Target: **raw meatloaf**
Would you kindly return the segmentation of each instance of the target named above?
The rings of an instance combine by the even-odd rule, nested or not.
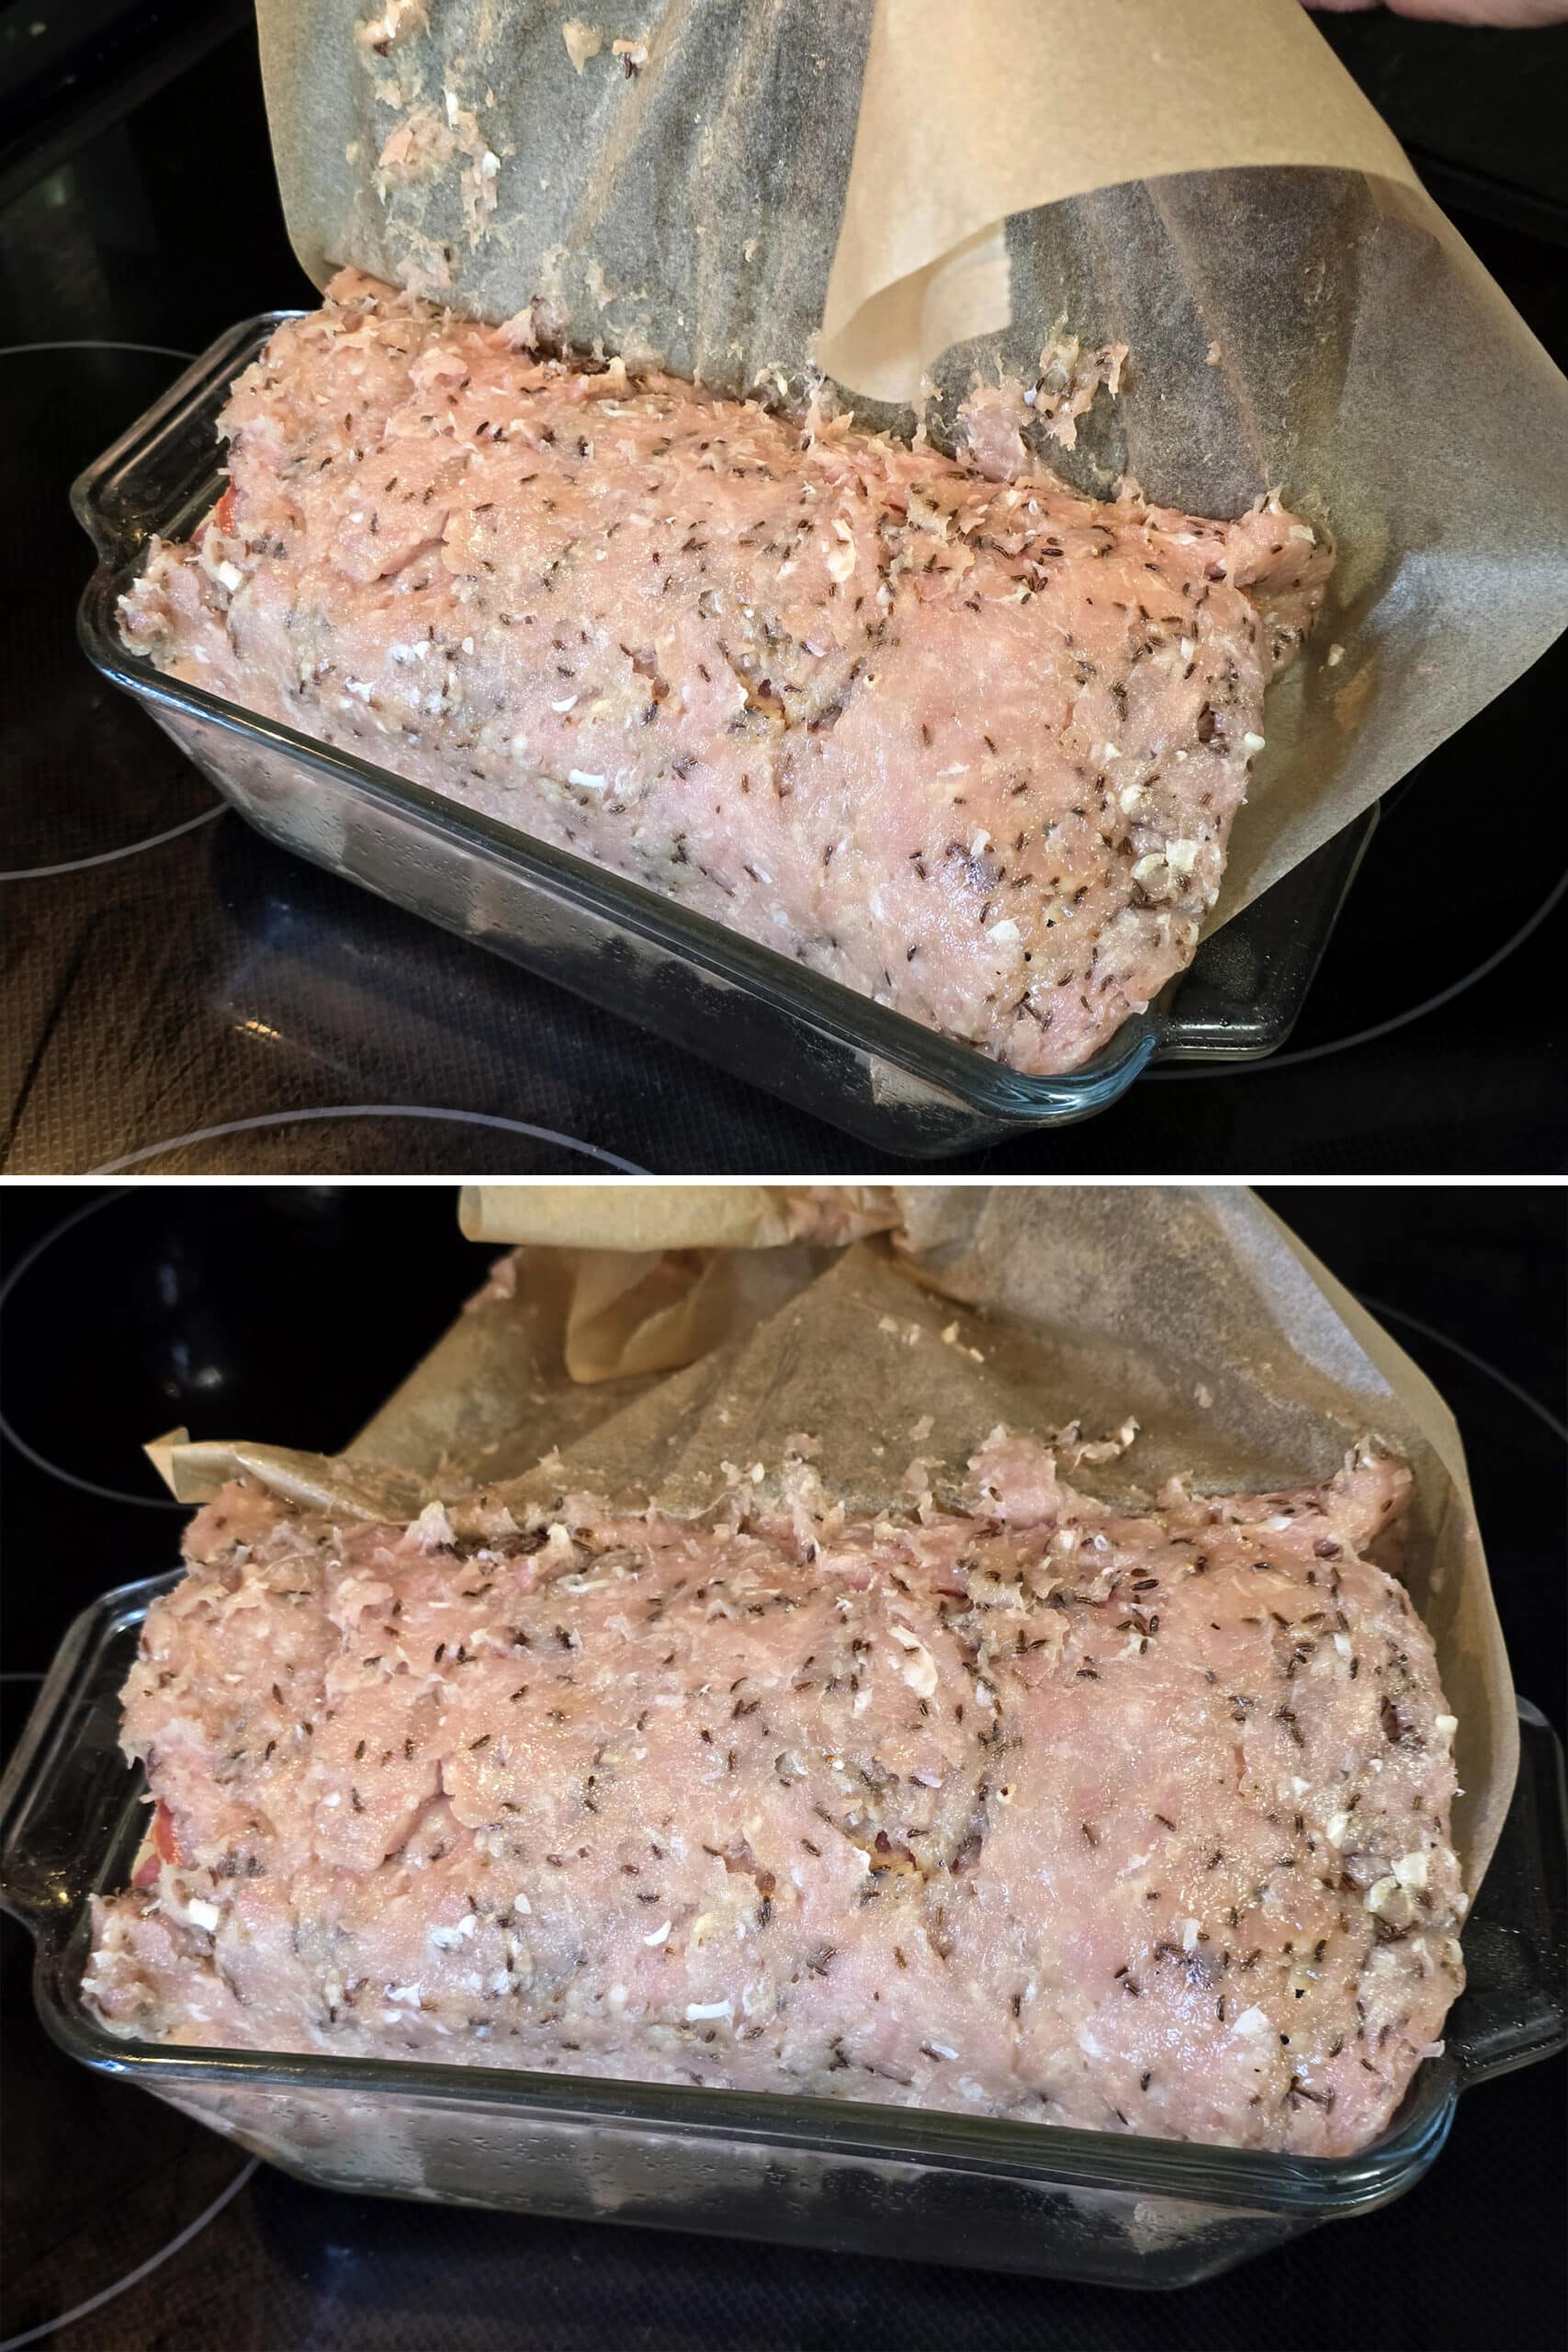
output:
[[[1369,1555],[1402,1512],[1406,1475],[1371,1454],[1319,1489],[1197,1500],[1122,1517],[1061,1484],[1048,1451],[998,1433],[976,1459],[969,1498],[847,1523],[799,1462],[791,1505],[720,1522],[606,1515],[582,1499],[529,1531],[501,1510],[430,1508],[413,1526],[333,1525],[234,1484],[194,1521],[186,1579],[152,1610],[126,1696],[125,1741],[157,1800],[154,1834],[131,1890],[97,1905],[88,1996],[115,2030],[156,2041],[391,2056],[817,2094],[1320,2154],[1355,2149],[1385,2125],[1462,1981],[1457,1929],[1465,1901],[1449,1835],[1452,1739],[1429,1641],[1401,1585]]]
[[[496,329],[457,320],[346,273],[318,312],[280,328],[225,408],[231,489],[188,546],[158,544],[121,608],[126,639],[164,669],[631,877],[1026,1072],[1076,1068],[1188,963],[1221,879],[1229,831],[1261,734],[1265,684],[1303,638],[1332,560],[1311,529],[1272,502],[1232,524],[1070,496],[1045,475],[998,482],[937,452],[707,394],[685,382],[514,349],[529,323]]]

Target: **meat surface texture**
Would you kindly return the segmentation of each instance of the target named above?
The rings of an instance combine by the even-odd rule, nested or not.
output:
[[[526,330],[466,323],[345,272],[320,311],[281,327],[227,402],[231,491],[188,545],[157,543],[120,609],[126,640],[164,670],[414,780],[665,895],[1029,1074],[1076,1069],[1190,961],[1258,750],[1267,681],[1304,636],[1333,559],[1310,528],[1272,501],[1234,523],[1072,496],[1045,473],[999,482],[934,450],[710,395],[684,381],[514,349]]]
[[[330,1524],[231,1485],[193,1521],[185,1580],[152,1609],[126,1694],[124,1737],[158,1807],[134,1886],[96,1905],[87,1996],[115,2030],[151,2041],[437,2060],[861,2099],[1313,2154],[1354,2150],[1386,2124],[1463,1980],[1457,1933],[1465,1901],[1450,1838],[1452,1736],[1429,1641],[1402,1586],[1368,1555],[1399,1521],[1406,1474],[1369,1453],[1325,1487],[1283,1495],[1186,1498],[1126,1516],[1071,1491],[1041,1445],[998,1433],[976,1458],[966,1497],[849,1521],[797,1460],[786,1504],[699,1522],[604,1515],[584,1498],[529,1530],[491,1510],[481,1537],[434,1505],[412,1527]]]

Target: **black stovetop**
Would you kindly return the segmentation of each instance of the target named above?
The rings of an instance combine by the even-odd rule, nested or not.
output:
[[[1380,2213],[1338,2222],[1207,2286],[1157,2297],[724,2242],[339,2196],[300,2185],[131,2087],[88,2073],[49,2042],[30,2006],[28,1939],[6,1919],[0,1956],[6,2335],[21,2335],[124,2280],[235,2189],[188,2245],[55,2340],[67,2352],[991,2352],[1386,2348],[1386,2352],[1533,2352],[1568,2335],[1559,2236],[1565,2182],[1562,2061],[1467,2093],[1445,2153],[1412,2194]],[[478,1285],[488,1255],[457,1238],[451,1188],[341,1187],[13,1190],[0,1268],[6,1640],[0,1724],[14,1738],[41,1670],[73,1614],[98,1591],[173,1565],[181,1519],[139,1452],[141,1439],[174,1423],[319,1448],[343,1444]],[[1305,1188],[1268,1196],[1438,1384],[1461,1426],[1506,1634],[1520,1686],[1561,1726],[1564,1721],[1563,1456],[1562,1194],[1549,1190]]]
[[[251,43],[231,37],[83,144],[0,216],[0,412],[12,545],[27,561],[25,594],[13,596],[0,708],[0,916],[6,938],[1,1164],[11,1172],[157,1171],[527,1173],[631,1163],[657,1171],[851,1172],[879,1165],[857,1142],[261,842],[141,713],[95,676],[74,645],[73,608],[91,560],[64,501],[69,481],[218,331],[244,314],[313,299],[282,235]],[[1561,1006],[1561,919],[1529,929],[1568,862],[1568,802],[1548,786],[1568,663],[1545,662],[1393,793],[1300,1028],[1281,1061],[1240,1071],[1154,1074],[1111,1112],[1077,1127],[950,1165],[1008,1172],[1558,1170],[1568,1048]],[[1512,72],[1507,85],[1533,210],[1530,228],[1461,215],[1466,233],[1543,337],[1568,346],[1568,272],[1542,228],[1556,221]],[[1451,79],[1428,106],[1450,192],[1483,198],[1495,141],[1454,140]],[[1342,39],[1402,90],[1413,87],[1409,52],[1442,28],[1390,28],[1381,44],[1359,17]],[[1529,854],[1457,859],[1479,788],[1513,803],[1507,835]],[[1568,53],[1568,32],[1540,38],[1541,82]],[[1494,39],[1455,52],[1466,73],[1500,53]]]

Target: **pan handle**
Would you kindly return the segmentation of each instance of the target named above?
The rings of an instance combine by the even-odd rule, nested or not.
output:
[[[1568,2043],[1568,1795],[1562,1744],[1540,1711],[1522,1697],[1516,1699],[1521,1736],[1518,1780],[1500,1839],[1463,1937],[1468,1984],[1450,2023],[1446,2048],[1460,2068],[1461,2088],[1555,2054]]]
[[[282,311],[236,323],[190,363],[151,407],[76,478],[71,488],[71,507],[106,564],[116,570],[130,561],[147,541],[153,514],[165,512],[215,473],[222,461],[213,422],[233,379],[279,322],[300,313]]]
[[[104,1861],[105,1820],[117,1817],[126,1799],[129,1767],[118,1743],[118,1693],[134,1648],[135,1634],[150,1602],[178,1580],[172,1574],[105,1594],[74,1620],[62,1642],[0,1786],[0,1905],[39,1939],[65,1935]]]

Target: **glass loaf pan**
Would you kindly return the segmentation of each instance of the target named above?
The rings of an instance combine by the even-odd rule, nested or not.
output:
[[[215,424],[230,384],[288,312],[241,322],[219,339],[73,486],[73,506],[101,557],[80,609],[80,639],[99,672],[140,700],[242,814],[265,836],[895,1155],[934,1158],[1082,1118],[1118,1100],[1153,1059],[1252,1059],[1278,1048],[1294,1023],[1375,821],[1375,810],[1346,830],[1201,947],[1192,967],[1076,1073],[1036,1079],[1018,1073],[671,900],[206,691],[166,678],[119,642],[115,601],[134,577],[150,535],[179,538],[209,510],[225,483]]]
[[[691,2089],[429,2064],[164,2047],[119,2041],[97,2025],[81,2000],[92,1894],[126,1884],[145,1821],[142,1781],[118,1750],[119,1696],[149,1602],[177,1581],[169,1575],[102,1596],[69,1629],[0,1791],[0,1900],[36,1937],[35,1996],[45,2025],[63,2049],[101,2073],[124,2076],[300,2177],[321,2186],[582,2220],[608,2220],[1107,2283],[1172,2287],[1201,2279],[1331,2220],[1383,2205],[1419,2180],[1443,2148],[1461,2088],[1552,2053],[1568,2041],[1564,2006],[1565,1807],[1562,1747],[1539,1711],[1520,1700],[1521,1773],[1503,1837],[1464,1936],[1470,1985],[1451,2013],[1443,2055],[1423,2063],[1393,2127],[1371,2147],[1346,2158],[1304,2158],[843,2101]]]

